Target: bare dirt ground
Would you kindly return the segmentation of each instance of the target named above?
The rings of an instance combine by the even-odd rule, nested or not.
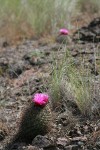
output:
[[[63,54],[63,44],[59,43],[51,43],[41,39],[37,40],[33,39],[25,39],[19,44],[11,46],[5,41],[1,42],[0,47],[0,104],[1,102],[0,109],[0,149],[3,150],[5,146],[9,140],[13,136],[17,129],[17,124],[20,119],[21,112],[24,108],[30,101],[34,93],[44,91],[49,87],[46,84],[46,82],[49,78],[52,71],[52,61],[53,63],[52,55],[58,55],[58,50],[60,47],[59,54]],[[60,114],[53,130],[49,135],[45,136],[37,136],[30,144],[22,143],[15,143],[11,150],[17,149],[15,150],[79,150],[100,150],[100,121],[98,115],[93,116],[92,119],[82,117],[80,114],[78,117],[78,121],[74,122],[70,128],[70,130],[67,129],[68,124],[67,111]],[[95,102],[100,100],[100,88],[99,90],[100,84],[100,18],[98,23],[95,25],[96,21],[90,26],[88,26],[79,30],[71,37],[71,41],[67,44],[67,48],[70,49],[72,55],[75,60],[78,66],[80,62],[80,59],[84,59],[86,65],[88,65],[90,69],[92,74],[95,75],[97,92],[95,96]],[[95,54],[98,54],[98,58],[97,56],[94,60]],[[96,67],[95,64],[95,59],[96,61]],[[99,106],[94,105],[98,108]]]

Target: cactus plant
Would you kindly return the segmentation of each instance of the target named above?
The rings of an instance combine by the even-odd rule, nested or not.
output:
[[[39,93],[40,94],[36,94],[33,98],[31,104],[23,111],[21,119],[18,126],[18,130],[16,134],[11,141],[7,146],[5,150],[9,150],[13,149],[14,143],[18,142],[22,142],[31,143],[34,138],[38,135],[44,135],[50,131],[52,123],[52,115],[50,105],[50,103],[48,103],[48,95]]]
[[[48,96],[45,94],[36,94],[33,99],[33,101],[23,113],[22,116],[21,121],[20,123],[18,132],[16,136],[16,139],[23,141],[31,141],[35,136],[40,135],[44,135],[49,131],[50,131],[52,119],[52,115],[50,107],[50,104],[48,102]]]

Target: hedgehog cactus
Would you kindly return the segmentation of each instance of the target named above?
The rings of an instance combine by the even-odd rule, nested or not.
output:
[[[51,113],[50,104],[48,102],[49,98],[47,94],[37,93],[39,94],[35,94],[32,100],[32,103],[30,105],[25,111],[22,116],[22,117],[19,128],[18,132],[16,136],[17,139],[21,141],[26,141],[28,142],[32,140],[35,136],[40,135],[44,135],[49,131],[51,127],[52,117]]]
[[[60,34],[63,35],[68,35],[69,33],[69,31],[67,29],[63,28],[61,29],[60,30]]]

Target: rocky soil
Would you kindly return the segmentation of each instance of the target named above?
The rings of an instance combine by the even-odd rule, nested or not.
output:
[[[52,68],[53,58],[59,55],[59,58],[63,53],[63,44],[61,44],[62,36],[60,40],[55,40],[58,42],[51,43],[44,40],[24,39],[19,45],[15,45],[11,46],[5,41],[0,44],[0,149],[3,150],[9,139],[11,139],[16,131],[18,121],[20,118],[21,113],[26,105],[30,102],[33,94],[37,92],[45,91],[49,88],[47,82],[52,72]],[[42,136],[40,135],[36,136],[30,144],[22,143],[15,143],[12,148],[12,150],[73,150],[100,150],[100,121],[98,115],[92,116],[91,119],[80,116],[82,115],[75,116],[74,120],[69,117],[69,112],[61,112],[57,118],[55,125],[54,123],[54,128],[48,135]],[[70,50],[72,55],[75,60],[76,65],[78,66],[80,65],[80,61],[84,61],[85,66],[89,67],[90,71],[95,78],[96,93],[94,96],[95,101],[93,109],[97,109],[97,107],[99,111],[100,105],[100,17],[90,23],[87,27],[79,29],[74,35],[71,39],[65,46]],[[82,37],[79,40],[77,37],[78,31]],[[70,127],[68,129],[69,123]]]

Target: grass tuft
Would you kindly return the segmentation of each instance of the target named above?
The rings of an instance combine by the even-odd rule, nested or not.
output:
[[[53,101],[56,104],[60,102],[61,103],[62,101],[66,103],[66,108],[67,106],[67,102],[68,100],[73,101],[75,102],[78,108],[82,114],[86,116],[90,116],[92,112],[91,113],[92,97],[91,93],[92,91],[92,79],[91,75],[87,74],[87,71],[85,72],[84,68],[80,67],[81,68],[76,67],[75,62],[70,53],[69,50],[65,50],[63,58],[62,58],[55,63],[53,65],[53,69],[51,85],[50,90],[51,88],[51,93]]]

